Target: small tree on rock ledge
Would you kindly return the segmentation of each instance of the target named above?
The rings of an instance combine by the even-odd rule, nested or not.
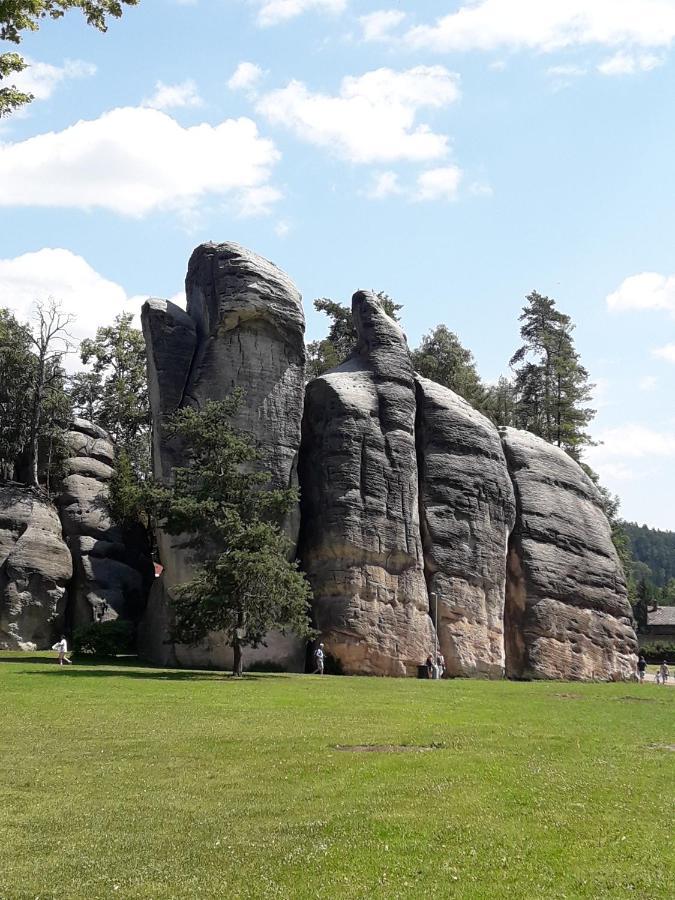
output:
[[[173,640],[190,644],[200,643],[211,632],[224,632],[234,654],[233,675],[243,674],[242,649],[262,645],[269,630],[291,631],[302,637],[312,636],[308,614],[311,590],[302,573],[287,558],[290,543],[278,524],[298,500],[295,490],[269,489],[270,473],[252,470],[261,457],[250,439],[233,428],[232,419],[241,404],[240,391],[223,401],[206,403],[201,409],[183,408],[172,415],[165,426],[166,438],[190,448],[185,466],[174,469],[172,485],[155,485],[153,503],[160,526],[171,535],[190,535],[182,545],[192,550],[198,567],[192,580],[175,588]]]

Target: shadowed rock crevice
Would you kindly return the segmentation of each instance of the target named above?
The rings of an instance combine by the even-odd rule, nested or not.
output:
[[[82,419],[75,419],[64,437],[70,454],[65,464],[66,471],[58,500],[61,523],[73,560],[73,579],[69,587],[68,623],[74,627],[119,619],[137,621],[142,614],[153,577],[153,568],[146,537],[142,528],[124,529],[113,521],[108,499],[110,481],[114,473],[115,449],[108,432]]]

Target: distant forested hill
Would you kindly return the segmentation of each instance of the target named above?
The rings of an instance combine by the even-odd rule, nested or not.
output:
[[[675,579],[675,532],[658,530],[634,523],[623,523],[623,527],[629,539],[633,555],[638,564],[635,573],[637,579],[646,578],[659,587],[664,587],[671,579]]]

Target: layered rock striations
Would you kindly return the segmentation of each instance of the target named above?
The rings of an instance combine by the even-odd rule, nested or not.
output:
[[[507,674],[513,677],[576,679],[622,679],[631,677],[635,670],[636,640],[622,571],[596,486],[564,451],[527,432],[507,428],[502,430],[502,441],[516,497],[517,517],[509,548],[506,598]]]
[[[431,614],[435,618],[440,644],[449,674],[501,676],[505,667],[504,610],[507,543],[515,518],[514,496],[498,431],[490,421],[452,391],[417,376],[417,437],[420,483],[420,516]]]
[[[14,483],[0,484],[0,649],[14,649],[29,650],[50,648],[63,629],[66,601],[66,587],[72,575],[71,556],[62,536],[61,524],[56,509],[42,494],[28,487]]]
[[[347,674],[411,675],[434,649],[437,636],[450,674],[544,678],[623,678],[631,675],[636,644],[620,563],[594,486],[567,454],[524,432],[497,429],[456,394],[414,374],[403,333],[370,292],[356,292],[351,305],[359,343],[349,361],[304,386],[304,324],[300,296],[286,275],[266,260],[234,244],[204,244],[193,252],[186,280],[187,312],[163,300],[148,301],[143,311],[154,427],[155,473],[169,479],[173,468],[186,462],[186,448],[166,442],[160,424],[174,410],[244,390],[243,404],[234,425],[252,435],[265,455],[274,485],[295,486],[300,475],[301,505],[284,525],[295,543],[301,519],[298,555],[314,591],[313,617],[330,654]],[[143,625],[145,653],[156,662],[223,667],[231,664],[231,652],[217,634],[197,649],[171,644],[171,588],[190,579],[195,564],[177,539],[159,534],[164,576],[156,581]],[[303,648],[297,640],[271,635],[268,647],[247,655],[250,661],[268,660],[291,670],[303,667]]]
[[[73,627],[120,619],[136,621],[142,613],[153,575],[153,566],[142,534],[129,534],[113,522],[109,502],[109,483],[114,473],[114,446],[107,432],[87,420],[75,419],[64,436],[69,452],[65,465],[66,471],[58,501],[62,526],[73,560],[73,579],[69,589],[68,620]]]
[[[161,423],[169,413],[183,406],[223,399],[239,388],[243,393],[242,405],[232,424],[253,437],[264,458],[262,465],[270,473],[274,487],[296,487],[304,391],[304,316],[300,294],[288,276],[272,263],[234,243],[199,245],[190,258],[186,280],[187,312],[165,301],[147,301],[141,317],[148,350],[150,394],[154,425],[154,466],[156,474],[169,479],[172,468],[185,462],[185,448],[169,444],[162,436]],[[178,539],[159,534],[160,554],[165,570],[153,591],[143,630],[146,653],[157,662],[223,666],[231,665],[231,651],[219,635],[212,635],[206,645],[195,648],[172,644],[168,639],[171,624],[169,607],[172,587],[190,579],[195,563]],[[295,637],[270,634],[266,646],[247,654],[248,661],[266,661],[296,669],[304,666],[304,647]],[[299,505],[283,525],[295,549],[299,526]]]
[[[402,330],[385,314],[374,294],[359,291],[353,297],[352,308],[359,344],[353,356],[344,364],[307,385],[301,459],[302,516],[301,561],[314,591],[314,620],[328,651],[347,673],[398,675],[412,674],[434,646],[419,525],[419,501],[415,437],[416,391],[412,366]]]

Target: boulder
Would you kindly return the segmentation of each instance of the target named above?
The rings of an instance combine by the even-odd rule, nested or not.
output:
[[[63,626],[66,603],[66,587],[72,575],[71,555],[64,541],[57,511],[44,495],[26,486],[13,483],[2,483],[0,487],[0,649],[36,650],[50,648],[59,636]]]
[[[110,436],[96,425],[81,419],[75,419],[66,435],[66,444],[71,454],[65,462],[66,475],[62,483],[58,500],[62,525],[73,560],[74,574],[70,588],[68,614],[69,624],[75,627],[118,619],[137,621],[143,611],[153,575],[153,568],[145,535],[140,528],[131,533],[113,523],[108,500],[110,480],[114,473],[115,448]]]
[[[301,562],[314,591],[314,618],[327,650],[347,674],[412,675],[434,647],[434,633],[430,617],[419,523],[419,503],[415,435],[416,393],[414,375],[404,335],[399,326],[386,315],[374,294],[360,291],[353,296],[352,311],[358,335],[358,348],[346,363],[307,384],[300,469],[302,506]]]
[[[505,666],[503,629],[507,543],[515,518],[514,496],[498,431],[492,423],[454,392],[417,376],[417,441],[419,468],[421,524],[426,578],[441,648],[449,675],[484,675],[501,677]]]
[[[585,472],[564,451],[527,432],[502,428],[502,443],[514,488],[517,514],[509,548],[505,615],[507,675],[518,678],[591,679],[611,680],[631,678],[635,670],[637,646],[622,568],[611,538],[611,530],[601,504],[599,492]]]
[[[153,451],[155,474],[168,479],[174,466],[184,463],[184,449],[163,439],[160,425],[167,414],[183,406],[224,399],[239,387],[243,392],[243,403],[232,424],[252,437],[263,456],[262,467],[271,473],[272,485],[284,488],[298,486],[297,469],[304,395],[304,316],[300,295],[289,277],[270,262],[234,243],[199,245],[190,258],[186,280],[187,313],[164,301],[150,300],[143,306],[142,321],[148,352],[150,392],[154,428]],[[159,533],[158,540],[164,571],[153,590],[142,630],[144,651],[150,659],[162,663],[175,658],[185,665],[231,666],[232,654],[220,635],[213,634],[202,647],[173,646],[169,641],[171,588],[190,579],[195,563],[175,538]],[[245,663],[268,662],[293,669],[304,667],[304,643],[292,636],[268,635],[267,647],[246,651]],[[283,524],[295,555],[299,526],[299,505]]]

